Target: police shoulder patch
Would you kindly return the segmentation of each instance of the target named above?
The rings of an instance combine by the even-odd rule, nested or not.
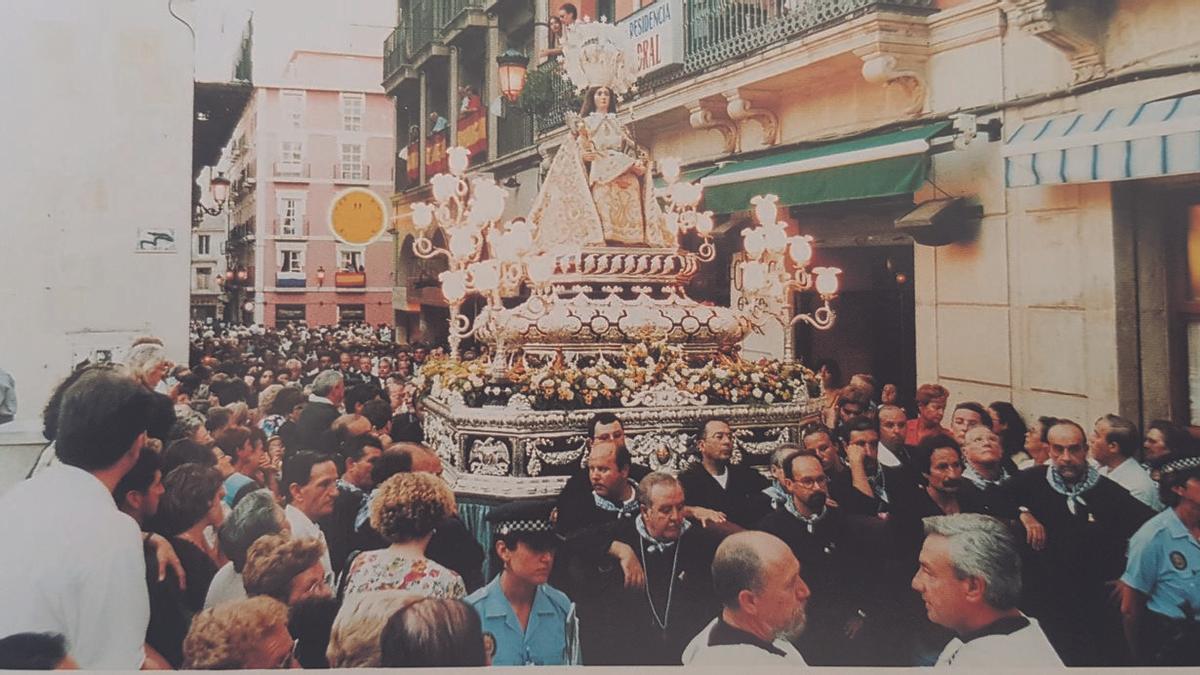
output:
[[[1173,551],[1169,554],[1169,558],[1172,564],[1177,570],[1182,571],[1187,568],[1187,558],[1181,551]]]

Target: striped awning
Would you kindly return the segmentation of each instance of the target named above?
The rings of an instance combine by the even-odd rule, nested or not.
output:
[[[1096,111],[1076,113],[1022,123],[1007,141],[1004,150],[1006,184],[1011,187],[1129,180],[1200,172],[1200,94],[1189,95]]]

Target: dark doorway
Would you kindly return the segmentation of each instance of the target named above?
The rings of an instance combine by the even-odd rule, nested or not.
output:
[[[800,323],[795,329],[796,348],[798,359],[809,366],[824,358],[834,359],[840,367],[844,381],[857,372],[875,375],[879,387],[888,383],[895,384],[903,400],[916,389],[915,303],[913,285],[913,251],[911,245],[828,248],[819,251],[820,265],[842,268],[841,291],[835,303],[837,321],[829,331],[818,331]],[[809,313],[819,302],[814,293],[804,293],[797,296],[797,310]]]

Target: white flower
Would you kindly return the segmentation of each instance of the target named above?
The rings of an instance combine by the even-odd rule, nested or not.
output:
[[[760,388],[756,387],[751,391],[752,395],[756,398],[762,398],[764,393]]]
[[[600,383],[606,388],[611,389],[617,388],[618,384],[616,380],[610,376],[605,374],[600,376],[599,379]]]
[[[592,377],[587,377],[585,381],[585,385],[587,388],[594,389],[598,388],[599,383],[596,378]]]
[[[775,397],[773,393],[767,392],[763,398],[766,403],[772,403],[775,401]]]
[[[715,368],[712,373],[719,379],[727,379],[729,376],[729,371],[723,368]]]
[[[752,373],[750,378],[752,383],[760,383],[762,379],[761,375],[758,373]]]

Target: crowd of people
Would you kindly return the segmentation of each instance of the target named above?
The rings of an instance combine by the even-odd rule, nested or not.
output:
[[[139,339],[119,364],[84,364],[59,385],[44,412],[47,457],[33,476],[0,496],[0,668],[232,668],[531,665],[1095,666],[1100,665],[1200,665],[1200,456],[1185,429],[1154,421],[1142,435],[1132,421],[1108,414],[1089,424],[1049,416],[1024,418],[1008,403],[946,405],[952,393],[936,383],[917,387],[906,411],[897,388],[858,374],[843,388],[825,365],[830,408],[775,450],[765,470],[732,461],[735,439],[727,420],[708,418],[695,430],[695,460],[676,475],[633,463],[619,416],[603,411],[591,417],[586,467],[571,475],[556,500],[501,503],[486,515],[494,545],[488,552],[459,515],[449,467],[425,445],[409,379],[433,349],[396,346],[386,328],[222,327],[195,325],[190,365],[173,365],[158,339]]]

